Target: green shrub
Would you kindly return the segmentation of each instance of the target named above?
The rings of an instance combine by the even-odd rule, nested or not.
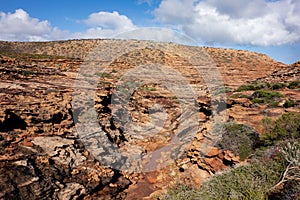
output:
[[[266,129],[266,133],[261,135],[261,141],[263,145],[272,145],[278,142],[279,141],[293,139],[299,139],[300,137],[300,114],[298,113],[290,112],[282,115],[277,121],[273,122],[269,120],[272,125],[267,128]]]
[[[197,190],[186,185],[179,184],[174,186],[168,190],[167,194],[164,195],[159,198],[159,199],[164,200],[195,200],[199,199],[200,194],[199,190]]]
[[[257,162],[246,166],[242,166],[234,169],[227,173],[220,174],[213,177],[207,182],[203,186],[201,190],[201,199],[235,199],[237,200],[242,199],[257,200],[261,199],[262,200],[267,199],[268,193],[270,188],[277,183],[280,179],[281,173],[284,167],[283,163],[273,162],[261,163]]]
[[[272,83],[274,84],[267,83],[261,84],[263,83],[255,83],[247,85],[241,85],[237,90],[238,92],[243,91],[254,91],[264,89],[270,88],[268,89],[274,90],[283,88],[287,87],[291,89],[299,88],[300,84],[300,81],[294,81],[289,84],[285,83]]]
[[[292,107],[294,107],[296,103],[294,102],[296,101],[290,100],[289,100],[285,102],[283,106],[283,107],[287,108]]]
[[[239,155],[241,160],[242,160],[246,159],[249,155],[253,153],[255,148],[257,147],[259,139],[259,136],[257,132],[252,128],[248,126],[242,124],[230,123],[226,123],[224,124],[219,126],[216,131],[220,131],[220,134],[222,134],[222,138],[217,144],[221,149],[226,150],[230,150],[236,154],[237,155]]]
[[[249,97],[253,103],[260,103],[258,104],[268,103],[272,101],[280,99],[280,98],[285,96],[281,94],[282,93],[271,91],[260,90],[256,91]]]
[[[269,161],[265,163],[259,162],[254,162],[248,165],[243,166],[235,168],[228,172],[225,172],[221,174],[215,175],[206,182],[205,181],[200,189],[201,190],[197,190],[182,186],[176,186],[170,189],[166,195],[162,196],[162,200],[184,200],[188,199],[193,200],[197,200],[201,199],[206,200],[215,200],[232,199],[238,200],[242,199],[253,200],[251,199],[259,200],[263,200],[267,199],[270,188],[274,185],[280,180],[281,174],[284,168],[284,164],[280,162]]]
[[[273,101],[269,103],[269,106],[273,108],[278,107],[279,102],[277,101]]]
[[[300,88],[300,81],[294,81],[290,83],[289,83],[288,87],[289,89],[293,89]]]
[[[274,90],[287,87],[287,84],[285,83],[276,83],[270,86],[270,88]]]
[[[241,85],[237,90],[238,92],[242,91],[257,90],[261,89],[265,87],[263,84],[251,84],[249,85]]]
[[[263,100],[265,99],[255,98],[250,100],[254,103],[262,104],[266,101]]]

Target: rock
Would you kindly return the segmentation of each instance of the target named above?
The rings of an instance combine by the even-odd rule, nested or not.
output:
[[[140,199],[152,196],[159,190],[164,191],[166,186],[180,180],[188,184],[198,186],[211,174],[215,173],[239,162],[239,157],[227,151],[222,152],[216,148],[203,149],[202,145],[209,140],[209,131],[212,130],[211,120],[216,117],[214,111],[225,112],[236,121],[261,129],[259,122],[265,115],[275,117],[285,111],[297,108],[267,110],[267,106],[256,106],[248,99],[242,97],[232,100],[217,99],[217,104],[228,108],[214,107],[212,101],[215,96],[222,96],[210,92],[207,84],[210,78],[216,78],[214,68],[208,67],[208,62],[214,63],[223,80],[221,84],[233,90],[243,84],[250,83],[255,80],[268,81],[291,81],[299,79],[299,64],[288,66],[273,60],[265,55],[252,52],[227,49],[194,47],[145,41],[98,40],[74,40],[62,42],[44,42],[40,44],[32,43],[0,42],[0,50],[19,52],[11,55],[0,55],[0,199]],[[154,151],[156,154],[155,161],[159,161],[159,167],[147,174],[142,171],[131,173],[130,170],[138,165],[142,158],[150,158]],[[99,48],[111,56],[114,48],[121,51],[125,49],[128,52],[110,60],[109,56],[103,55],[103,60],[97,60],[86,55]],[[107,63],[106,72],[95,76],[97,80],[93,79],[84,61],[88,61],[88,66],[99,66]],[[154,64],[168,67],[165,74],[158,70],[145,73],[139,65]],[[91,117],[97,121],[93,124],[85,124],[83,131],[88,134],[80,138],[78,125]],[[286,89],[282,91],[288,99],[299,100],[299,91]],[[130,88],[135,88],[126,105],[118,102]],[[144,81],[140,86],[135,85],[136,80],[123,80],[127,72]],[[122,160],[119,164],[124,171],[110,168],[104,164],[116,162]],[[122,94],[114,96],[116,83],[127,88],[119,88]],[[110,146],[115,146],[121,153],[112,156]],[[183,110],[189,101],[196,109]],[[82,89],[88,83],[95,83],[95,88]],[[87,82],[74,86],[75,80],[81,79]],[[202,51],[209,56],[210,62],[198,53]],[[179,80],[172,70],[185,79],[186,83]],[[85,102],[95,89],[95,98]],[[193,90],[191,98],[187,93],[190,86]],[[131,119],[133,123],[129,126],[126,121]],[[43,54],[43,56],[32,56],[28,54]],[[196,70],[193,61],[200,65]],[[87,72],[78,76],[79,70]],[[97,111],[92,115],[86,110]],[[179,86],[170,90],[171,85]],[[219,88],[211,88],[218,93]],[[74,102],[77,95],[81,98]],[[124,110],[129,112],[126,118]],[[100,130],[95,130],[95,124]],[[187,59],[182,55],[188,54]],[[156,83],[159,78],[161,83]],[[147,70],[157,69],[153,67]]]
[[[214,147],[213,147],[210,152],[205,156],[209,157],[213,157],[218,155],[222,153],[221,152],[218,148]]]
[[[210,169],[210,171],[212,171],[214,173],[218,171],[220,171],[225,169],[228,167],[222,162],[224,161],[218,158],[219,157],[215,157],[213,158],[204,158],[205,163],[208,165],[209,165]]]
[[[57,137],[37,137],[33,138],[32,142],[36,145],[41,147],[45,153],[52,157],[53,156],[57,154],[57,148],[61,148],[65,146],[68,146],[74,144],[74,140],[67,139],[59,137],[55,136]]]
[[[225,151],[224,152],[224,160],[225,160],[230,163],[237,164],[239,161],[240,163],[240,158],[239,156],[235,156],[234,153],[228,150],[227,150]]]
[[[83,198],[86,193],[86,192],[85,188],[81,185],[77,183],[67,183],[65,187],[66,188],[61,189],[57,195],[58,199],[61,200],[75,200]]]

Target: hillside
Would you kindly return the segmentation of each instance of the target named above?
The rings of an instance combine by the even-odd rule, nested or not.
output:
[[[252,137],[253,148],[243,154],[230,146],[219,145],[217,138],[225,143],[226,136],[220,137],[217,126],[223,123],[236,123],[250,127],[256,141],[267,132],[264,121],[265,118],[276,120],[288,113],[300,113],[299,71],[300,67],[299,62],[289,66],[279,63],[263,54],[240,50],[185,46],[176,44],[129,40],[74,40],[51,42],[0,42],[0,195],[0,199],[131,199],[153,198],[166,192],[168,188],[179,183],[200,187],[204,181],[218,173],[250,162],[252,153],[258,148]]]

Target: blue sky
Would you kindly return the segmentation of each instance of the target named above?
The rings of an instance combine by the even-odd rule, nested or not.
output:
[[[154,34],[149,28],[147,34],[144,30],[139,34],[132,34],[132,38],[141,39],[149,38],[154,40],[173,41],[174,37],[168,30],[173,30],[193,39],[199,45],[243,49],[265,53],[279,61],[290,64],[300,59],[300,0],[294,0],[218,0],[112,0],[108,1],[92,0],[85,1],[79,0],[66,1],[50,0],[0,0],[0,40],[17,41],[40,41],[91,38],[112,38],[118,34],[142,28],[153,27],[163,28],[160,34]]]

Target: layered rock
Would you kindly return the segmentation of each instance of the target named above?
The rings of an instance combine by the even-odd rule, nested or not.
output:
[[[233,119],[238,122],[256,126],[256,121],[264,117],[265,107],[253,106],[252,102],[244,98],[226,100],[233,92],[222,93],[223,85],[233,90],[242,84],[264,77],[268,77],[273,71],[288,70],[287,74],[281,77],[297,76],[297,71],[289,72],[290,68],[264,55],[250,52],[225,49],[206,48],[140,41],[101,40],[76,40],[71,41],[32,43],[0,42],[0,163],[1,167],[0,186],[0,198],[7,199],[19,198],[24,199],[138,199],[148,196],[154,196],[176,182],[181,182],[199,187],[204,179],[221,170],[228,169],[240,162],[239,157],[226,149],[222,150],[213,147],[218,136],[212,135],[214,123]],[[293,91],[294,98],[298,98],[299,92]],[[110,154],[114,149],[119,155]],[[287,97],[292,90],[286,90]],[[251,113],[251,120],[246,118]],[[81,131],[87,133],[81,136]],[[117,160],[119,165],[113,165]]]

